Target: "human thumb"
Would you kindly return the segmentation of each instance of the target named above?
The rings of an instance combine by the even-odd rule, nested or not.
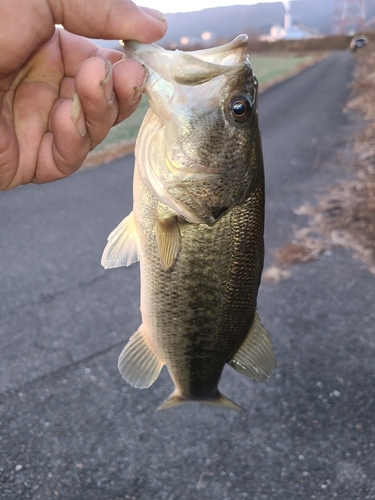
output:
[[[167,28],[167,23],[163,14],[153,9],[137,7],[131,0],[79,0],[61,0],[57,2],[48,0],[49,5],[55,24],[62,24],[64,28],[73,33],[91,38],[136,40],[142,43],[151,43],[163,37]]]

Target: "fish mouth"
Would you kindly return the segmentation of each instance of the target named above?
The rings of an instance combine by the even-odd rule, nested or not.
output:
[[[243,69],[247,59],[247,45],[248,39],[247,35],[242,34],[226,44],[216,47],[186,52],[178,50],[168,50],[154,44],[141,44],[137,42],[131,41],[122,42],[126,57],[136,59],[147,67],[149,74],[149,79],[153,79],[155,75],[172,84],[176,83],[181,85],[194,86],[207,82],[220,75],[234,75],[240,73]]]

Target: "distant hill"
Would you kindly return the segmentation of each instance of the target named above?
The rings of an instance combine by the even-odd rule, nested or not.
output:
[[[285,10],[282,1],[272,3],[260,3],[252,5],[240,5],[228,7],[216,7],[193,12],[166,14],[169,26],[166,36],[162,40],[162,45],[178,43],[182,37],[188,37],[191,43],[198,42],[203,32],[212,32],[212,41],[231,38],[243,32],[253,36],[269,33],[271,26],[276,24],[283,25]],[[334,0],[300,0],[291,2],[291,13],[293,22],[315,29],[318,33],[325,34],[331,33],[333,15],[336,4]],[[366,15],[368,19],[375,16],[375,0],[366,0]]]
[[[221,7],[205,9],[200,11],[170,14],[166,15],[168,22],[168,31],[162,42],[171,43],[178,42],[182,36],[186,36],[192,39],[197,38],[201,39],[201,33],[208,31],[212,33],[215,38],[229,38],[238,34],[253,32],[259,34],[269,32],[270,27],[274,24],[283,22],[285,9],[280,1],[275,3],[261,3],[249,6],[242,5],[227,7]]]

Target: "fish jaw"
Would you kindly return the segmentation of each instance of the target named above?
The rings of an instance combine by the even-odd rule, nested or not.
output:
[[[242,34],[231,41],[225,44],[211,48],[189,51],[188,54],[198,58],[203,61],[209,62],[215,64],[219,64],[232,65],[240,62],[247,50],[248,35]],[[180,50],[167,50],[155,44],[144,44],[133,41],[123,41],[120,43],[124,46],[124,51],[127,57],[143,58],[142,62],[147,63],[147,60],[153,66],[160,68],[160,72],[164,73],[166,62],[174,58],[176,54],[181,54]],[[154,59],[154,64],[151,63],[152,58]]]
[[[222,46],[201,50],[186,52],[178,50],[167,50],[154,44],[142,44],[132,41],[124,43],[125,54],[137,60],[147,68],[148,74],[148,79],[145,90],[146,95],[150,98],[150,106],[162,122],[166,123],[176,111],[176,108],[182,108],[189,107],[190,103],[199,101],[201,112],[207,112],[212,106],[212,101],[217,102],[223,88],[228,80],[243,72],[246,65],[251,67],[247,52],[247,44],[248,36],[241,35],[232,41]]]

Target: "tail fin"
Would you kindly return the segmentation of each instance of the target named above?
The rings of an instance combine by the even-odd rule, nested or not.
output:
[[[216,399],[208,400],[194,400],[188,399],[183,396],[175,391],[155,410],[158,411],[169,409],[191,401],[196,401],[204,405],[209,406],[215,408],[221,408],[228,409],[240,412],[244,410],[228,398],[223,395],[218,391]]]
[[[173,407],[178,406],[189,401],[185,398],[175,391],[156,409],[157,412],[163,410],[169,409]]]
[[[216,408],[222,408],[232,410],[239,412],[243,412],[243,408],[241,407],[225,396],[218,391],[218,395],[217,399],[213,400],[211,400],[201,401],[202,404]]]

